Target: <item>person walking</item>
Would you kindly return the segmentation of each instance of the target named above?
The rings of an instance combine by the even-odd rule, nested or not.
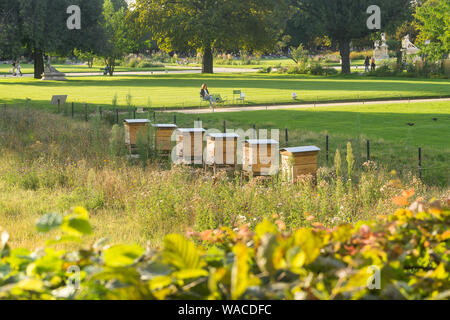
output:
[[[16,63],[14,60],[12,63],[12,71],[11,69],[12,76],[16,76]]]
[[[213,108],[213,105],[216,106],[216,102],[214,98],[211,96],[209,92],[206,84],[202,84],[201,90],[200,94],[203,100],[208,101],[209,101],[210,107],[211,108]]]
[[[372,57],[371,66],[371,71],[375,71],[376,69],[376,65],[374,57]]]
[[[23,75],[21,71],[21,67],[20,62],[18,62],[17,67],[16,75],[19,74],[20,74],[21,78]]]
[[[366,56],[364,63],[365,68],[365,72],[369,72],[370,70],[369,71],[370,65],[370,57],[368,56]]]

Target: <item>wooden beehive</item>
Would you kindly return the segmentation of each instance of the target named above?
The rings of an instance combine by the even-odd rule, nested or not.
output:
[[[239,137],[236,133],[210,133],[207,137],[207,145],[206,164],[210,166],[218,167],[233,166],[237,166],[237,141]]]
[[[293,181],[297,181],[300,176],[305,175],[311,175],[315,176],[317,172],[318,166],[318,154],[320,150],[317,146],[305,146],[303,147],[299,147],[285,148],[280,150],[281,158],[281,169],[284,175],[288,180]]]
[[[152,124],[152,126],[155,130],[155,150],[158,152],[166,153],[170,153],[173,147],[172,135],[177,128],[177,126],[173,124]]]
[[[244,142],[243,153],[243,171],[248,174],[252,174],[255,176],[269,175],[273,175],[277,173],[279,168],[279,142],[271,139],[267,140],[247,140]]]
[[[202,128],[179,128],[176,132],[176,140],[177,144],[176,148],[177,162],[180,162],[184,164],[202,164],[203,160],[203,141],[206,130]]]
[[[126,119],[125,121],[124,119],[125,135],[125,142],[128,146],[132,148],[136,147],[137,138],[138,136],[138,132],[142,129],[146,129],[148,124],[150,121],[146,119]]]

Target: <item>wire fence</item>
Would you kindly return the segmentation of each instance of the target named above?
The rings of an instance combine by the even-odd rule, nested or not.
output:
[[[324,135],[320,134],[311,139],[302,139],[303,130],[294,130],[287,128],[279,128],[280,136],[280,147],[290,147],[308,143],[316,145],[322,150],[319,159],[319,166],[331,168],[334,164],[334,155],[336,148],[345,153],[346,142],[352,142],[356,168],[362,168],[365,162],[372,161],[382,164],[387,168],[394,169],[399,172],[409,172],[417,176],[425,182],[432,183],[440,182],[449,185],[450,179],[450,171],[449,154],[443,152],[443,164],[436,164],[436,160],[427,163],[427,150],[422,147],[396,146],[389,153],[394,157],[396,152],[405,156],[391,164],[386,159],[386,148],[379,148],[369,139],[363,139],[356,137],[343,139],[339,137],[336,142],[331,134]],[[86,121],[99,120],[111,125],[120,124],[127,119],[147,119],[154,123],[169,123],[187,125],[187,121],[192,121],[195,116],[173,113],[168,113],[166,109],[142,108],[130,107],[126,108],[106,107],[83,103],[70,102],[64,104],[48,105],[48,111],[62,115],[78,121]],[[228,128],[227,120],[217,120],[215,124],[220,123],[223,132],[234,128]],[[16,107],[33,107],[31,100],[25,103],[10,105]],[[249,138],[257,138],[258,125],[254,124],[250,127],[255,131],[255,136]],[[4,103],[2,108],[6,109],[10,106]],[[201,116],[197,116],[197,121],[202,121]]]

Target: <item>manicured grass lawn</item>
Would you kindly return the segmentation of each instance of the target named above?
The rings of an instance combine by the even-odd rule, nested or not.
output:
[[[118,99],[118,105],[127,106],[126,95],[132,95],[132,105],[137,106],[166,107],[198,107],[200,103],[200,87],[202,83],[207,83],[212,94],[220,94],[227,99],[227,104],[233,104],[233,89],[240,89],[246,94],[246,104],[271,104],[294,103],[291,96],[293,92],[297,93],[299,98],[296,103],[319,101],[330,101],[382,99],[406,97],[431,97],[450,96],[450,80],[391,78],[377,78],[353,76],[345,77],[339,76],[325,77],[253,74],[216,74],[212,75],[190,74],[169,74],[149,76],[122,76],[74,77],[65,82],[47,81],[40,81],[29,78],[0,79],[0,103],[23,103],[28,98],[42,107],[47,105],[53,95],[62,94],[69,95],[68,102],[85,103],[97,105],[110,106],[115,95]]]
[[[223,131],[223,123],[225,119],[227,128],[241,128],[248,131],[254,123],[257,129],[281,129],[280,141],[282,146],[286,145],[284,129],[289,128],[289,146],[310,145],[316,145],[321,148],[320,161],[322,165],[326,165],[325,151],[326,147],[325,136],[329,134],[330,148],[330,166],[336,149],[339,148],[344,158],[347,140],[352,142],[355,155],[360,164],[366,160],[366,141],[371,140],[371,159],[396,171],[411,170],[417,174],[418,158],[418,147],[422,148],[424,169],[423,176],[426,182],[443,184],[448,186],[450,181],[450,102],[430,102],[428,103],[413,103],[377,105],[370,106],[328,107],[319,108],[228,113],[201,114],[200,118],[205,128],[216,128]],[[177,114],[177,124],[181,127],[192,127],[193,123],[199,117],[196,115]],[[157,113],[157,122],[171,122],[173,118],[172,114]],[[414,126],[408,126],[407,123],[414,123]]]
[[[96,73],[100,74],[100,69],[106,67],[101,65],[96,65],[90,68],[86,65],[62,65],[56,64],[52,66],[54,66],[58,71],[66,73]],[[152,71],[163,71],[167,68],[163,67],[141,68],[133,68],[127,67],[117,66],[115,72],[129,72]],[[22,64],[22,74],[34,74],[34,68],[32,64]],[[0,75],[10,75],[11,65],[0,64]],[[170,70],[186,70],[181,68],[170,68]]]

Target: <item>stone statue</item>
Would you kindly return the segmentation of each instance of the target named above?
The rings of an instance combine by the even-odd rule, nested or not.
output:
[[[413,58],[413,62],[414,61],[420,60],[420,57],[417,56],[420,52],[421,50],[410,41],[409,35],[407,35],[403,38],[402,43],[403,61],[407,61],[407,57],[413,55],[417,55]]]

